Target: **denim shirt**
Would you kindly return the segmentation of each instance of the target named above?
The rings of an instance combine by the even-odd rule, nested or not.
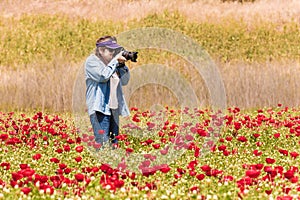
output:
[[[110,78],[113,73],[117,71],[120,77],[120,81],[117,87],[118,111],[119,115],[126,116],[130,114],[128,107],[126,103],[122,89],[122,86],[128,84],[130,78],[130,74],[129,70],[127,66],[121,68],[117,68],[118,61],[115,57],[106,66],[95,54],[91,54],[85,61],[85,69],[86,91],[86,102],[88,110],[88,114],[90,115],[98,111],[106,115],[112,115],[109,107],[110,85]]]

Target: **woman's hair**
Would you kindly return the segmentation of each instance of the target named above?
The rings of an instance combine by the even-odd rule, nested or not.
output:
[[[107,35],[108,36],[103,36],[99,38],[96,42],[97,43],[104,42],[105,41],[112,40],[117,42],[117,41],[116,37]]]
[[[96,42],[96,43],[100,43],[106,41],[112,40],[117,42],[117,41],[116,37],[107,35],[105,36],[103,36],[99,38]],[[106,47],[96,47],[95,50],[95,55],[100,58],[99,48],[102,50],[106,49],[104,48]]]

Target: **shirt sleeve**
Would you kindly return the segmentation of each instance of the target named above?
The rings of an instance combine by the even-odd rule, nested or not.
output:
[[[122,86],[127,85],[129,81],[130,77],[130,75],[129,68],[126,66],[118,68],[117,67],[117,71],[118,71]]]
[[[106,67],[105,64],[103,62],[98,59],[94,58],[95,59],[87,59],[87,60],[85,64],[85,69],[86,77],[92,79],[93,81],[100,82],[107,82],[115,71],[116,71],[116,67],[117,63],[116,59],[113,59]]]

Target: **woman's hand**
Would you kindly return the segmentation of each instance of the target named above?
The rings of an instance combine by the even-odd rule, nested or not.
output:
[[[120,56],[119,54],[117,59],[119,63],[124,64],[125,64],[126,60],[126,59],[123,55],[122,57],[122,53]]]

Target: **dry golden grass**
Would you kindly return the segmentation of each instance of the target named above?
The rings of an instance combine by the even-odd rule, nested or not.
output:
[[[282,103],[284,106],[295,107],[300,105],[300,92],[299,94],[300,83],[298,79],[300,76],[300,66],[299,62],[290,61],[292,62],[278,63],[267,63],[247,64],[241,63],[233,65],[227,64],[217,64],[224,83],[227,101],[227,106],[237,106],[241,108],[270,107]],[[0,69],[0,104],[0,110],[9,110],[13,109],[24,110],[33,108],[60,112],[63,111],[72,111],[72,100],[74,93],[73,89],[77,74],[83,65],[71,65],[64,62],[62,58],[52,63],[45,64],[45,68],[53,67],[51,70],[42,70],[34,64],[27,69],[17,71]],[[148,108],[152,106],[155,101],[157,104],[174,106],[178,105],[177,98],[174,99],[174,94],[166,88],[156,85],[149,85],[138,89],[128,100],[129,106],[136,106],[140,108]],[[187,80],[191,85],[199,101],[199,106],[209,106],[210,96],[206,86],[201,77],[190,64],[180,61],[176,63],[172,62],[172,66],[180,70],[182,75],[186,75]],[[82,95],[76,97],[84,104],[85,87],[79,87],[77,93]],[[84,86],[83,78],[80,83]],[[176,85],[176,81],[170,80]],[[166,62],[167,67],[170,63]]]
[[[8,0],[0,0],[0,11],[3,16],[9,17],[13,16],[17,17],[25,13],[30,14],[46,13],[51,14],[63,13],[69,16],[80,17],[92,20],[96,20],[100,19],[105,20],[121,21],[125,22],[129,20],[142,18],[153,13],[161,13],[165,10],[174,11],[176,10],[188,17],[191,20],[199,22],[204,21],[217,22],[221,19],[231,17],[229,18],[241,19],[250,24],[254,23],[260,20],[266,21],[270,21],[278,23],[283,23],[287,21],[295,21],[300,23],[300,0],[258,0],[254,3],[221,3],[217,0],[104,0],[91,0],[87,1],[81,0],[38,0],[16,0],[12,1]]]

